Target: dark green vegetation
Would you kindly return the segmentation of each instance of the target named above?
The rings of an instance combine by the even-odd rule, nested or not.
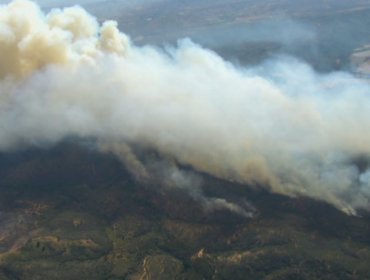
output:
[[[255,219],[245,219],[225,211],[205,213],[199,204],[180,191],[164,191],[154,183],[150,186],[140,186],[134,181],[117,160],[109,155],[100,155],[92,151],[69,144],[65,144],[51,150],[38,150],[0,156],[0,215],[0,250],[1,254],[0,279],[257,279],[368,279],[370,272],[370,217],[349,217],[323,203],[305,199],[291,199],[204,176],[205,193],[210,196],[233,198],[240,197],[253,201],[259,212]]]
[[[282,279],[370,279],[370,218],[367,212],[361,217],[350,217],[323,203],[307,199],[293,199],[204,176],[204,192],[211,197],[224,197],[233,200],[246,198],[256,206],[259,214],[253,219],[244,219],[226,211],[206,213],[198,203],[181,191],[164,191],[155,181],[148,187],[136,182],[118,160],[109,155],[102,155],[75,145],[65,144],[50,150],[35,150],[0,155],[0,280],[26,279],[154,279]],[[330,71],[334,69],[350,69],[349,58],[353,50],[370,41],[370,18],[369,1],[330,0],[326,1],[255,1],[193,1],[151,1],[153,4],[125,7],[119,0],[86,5],[100,20],[116,19],[123,31],[129,33],[136,44],[173,42],[178,38],[188,36],[221,54],[225,58],[249,65],[257,64],[265,59],[281,53],[289,53],[307,61],[320,71]],[[314,36],[280,40],[281,32],[292,25],[284,25],[287,18],[312,31]],[[272,26],[277,26],[272,32],[268,32]]]

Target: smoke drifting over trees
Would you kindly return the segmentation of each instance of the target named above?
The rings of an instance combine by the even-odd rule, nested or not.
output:
[[[23,0],[17,0],[0,8],[0,89],[0,150],[6,151],[33,146],[53,145],[68,137],[92,140],[101,150],[115,153],[134,173],[145,174],[147,167],[135,155],[131,147],[154,150],[176,162],[220,178],[230,179],[250,185],[267,188],[274,192],[292,196],[306,196],[326,201],[347,213],[354,214],[357,209],[370,209],[370,169],[368,169],[370,145],[370,85],[345,73],[317,74],[308,65],[291,58],[274,59],[254,68],[238,68],[212,52],[187,40],[179,41],[178,45],[164,50],[149,46],[139,47],[132,44],[128,36],[118,30],[115,22],[109,21],[99,25],[96,19],[79,7],[54,10],[45,15],[35,3]],[[186,182],[188,189],[192,186],[174,169],[169,178]]]

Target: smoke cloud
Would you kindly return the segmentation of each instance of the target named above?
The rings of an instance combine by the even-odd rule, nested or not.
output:
[[[142,165],[130,148],[134,146],[153,150],[179,163],[218,177],[236,181],[252,186],[267,188],[274,192],[291,196],[306,196],[326,201],[349,214],[355,214],[357,209],[370,209],[370,85],[346,73],[317,74],[307,65],[291,58],[279,58],[253,68],[240,68],[224,60],[215,53],[187,40],[179,41],[178,45],[164,50],[149,46],[137,47],[131,43],[129,37],[118,30],[115,22],[109,21],[99,25],[96,19],[78,7],[56,10],[44,15],[37,5],[29,1],[17,0],[0,8],[0,150],[5,151],[32,146],[52,145],[68,137],[93,140],[105,151],[113,152],[141,176],[147,176],[146,166]],[[185,181],[182,175],[172,172],[172,179]],[[212,208],[229,202],[215,199]]]

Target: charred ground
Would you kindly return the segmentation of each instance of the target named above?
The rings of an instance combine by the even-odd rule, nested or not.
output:
[[[226,210],[207,212],[186,191],[164,189],[155,180],[146,186],[134,179],[117,158],[108,154],[101,154],[90,148],[72,142],[50,148],[25,150],[0,154],[0,279],[204,279],[368,279],[370,272],[370,215],[365,212],[356,217],[346,215],[326,203],[304,198],[291,198],[273,194],[265,190],[222,180],[202,174],[204,194],[208,197],[222,197],[239,204],[246,200],[256,207],[255,218],[247,219]],[[181,1],[182,5],[177,6],[164,1],[157,5],[141,6],[126,12],[117,8],[119,1],[104,1],[85,6],[102,20],[113,16],[138,44],[151,43],[160,45],[184,36],[189,36],[207,45],[230,60],[249,65],[258,63],[271,56],[286,53],[300,57],[321,71],[350,68],[349,58],[353,49],[369,42],[369,5],[368,1],[342,1],[326,1],[328,5],[322,10],[323,1],[302,1],[288,10],[275,1],[260,1],[251,8],[251,1],[220,1],[216,6],[214,1]],[[313,29],[317,37],[291,45],[264,38],[241,41],[236,45],[231,38],[215,46],[205,36],[210,29],[219,30],[219,26],[226,26],[230,30],[251,29],[267,19],[274,24],[283,22],[285,16]]]
[[[22,153],[1,155],[1,247],[1,279],[231,279],[332,279],[365,279],[370,272],[367,264],[370,259],[370,218],[366,212],[363,217],[347,216],[327,204],[304,198],[297,199],[271,194],[266,191],[202,175],[204,180],[204,191],[207,196],[223,197],[236,202],[241,199],[252,201],[257,210],[256,216],[250,220],[224,210],[206,212],[197,201],[181,190],[163,190],[153,182],[150,186],[144,186],[135,180],[114,157],[97,153],[90,149],[69,143],[49,150],[35,150]]]

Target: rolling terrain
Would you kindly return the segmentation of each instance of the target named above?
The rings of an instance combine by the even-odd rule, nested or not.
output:
[[[308,199],[292,199],[249,188],[233,183],[204,176],[204,190],[208,197],[225,197],[231,200],[242,197],[253,202],[256,212],[254,218],[245,218],[226,210],[206,211],[186,193],[179,190],[164,190],[154,182],[146,186],[136,182],[115,158],[67,143],[48,151],[36,150],[16,155],[2,155],[0,164],[7,166],[1,170],[1,200],[0,279],[217,279],[328,279],[366,279],[369,274],[370,248],[370,218],[367,213],[362,217],[348,216],[326,204]]]
[[[284,196],[271,192],[268,185],[257,186],[203,173],[164,154],[148,149],[138,149],[139,159],[176,167],[185,174],[192,174],[201,181],[201,187],[194,188],[193,193],[186,189],[174,188],[164,179],[154,176],[145,181],[139,178],[116,156],[109,152],[102,152],[86,139],[75,139],[71,137],[55,145],[41,145],[0,152],[0,280],[67,279],[133,279],[141,280],[182,279],[264,279],[268,280],[301,279],[368,279],[370,274],[370,213],[363,209],[355,215],[347,215],[328,203],[305,197]],[[284,1],[264,0],[226,1],[218,0],[146,1],[92,0],[78,2],[96,16],[99,22],[114,18],[137,46],[149,44],[161,49],[176,42],[179,38],[186,37],[214,51],[240,67],[250,67],[272,58],[287,55],[305,61],[321,74],[337,70],[351,70],[351,55],[354,49],[370,43],[370,0]],[[70,5],[79,1],[39,1],[43,9]],[[360,170],[368,167],[368,157],[360,155],[355,164]]]

